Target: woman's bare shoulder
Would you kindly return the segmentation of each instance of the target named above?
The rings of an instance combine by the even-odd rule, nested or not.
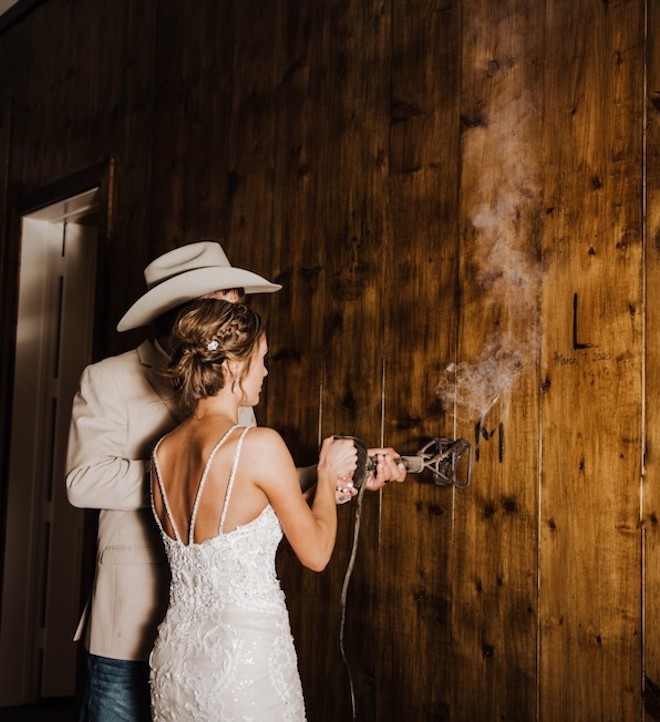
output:
[[[267,427],[252,427],[244,439],[244,452],[242,456],[246,461],[249,468],[259,477],[270,474],[274,470],[283,471],[288,468],[295,471],[295,465],[288,449],[280,434],[274,429]]]
[[[287,448],[280,434],[273,428],[262,426],[257,427],[251,427],[245,438],[245,443],[249,443],[253,447],[259,447],[265,449],[275,450],[282,447]]]

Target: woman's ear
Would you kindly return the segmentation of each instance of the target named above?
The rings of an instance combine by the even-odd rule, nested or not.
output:
[[[234,393],[237,385],[239,369],[237,363],[233,362],[228,359],[223,360],[223,364],[228,382],[230,382],[230,386],[232,393]]]

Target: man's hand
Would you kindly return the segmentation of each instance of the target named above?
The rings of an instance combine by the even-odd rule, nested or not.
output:
[[[407,473],[403,463],[395,461],[400,455],[391,447],[383,448],[368,448],[368,455],[376,460],[376,467],[375,474],[371,472],[364,483],[368,491],[378,491],[386,484],[393,481],[398,482],[404,482]],[[336,498],[338,504],[343,504],[351,500],[358,492],[351,479],[349,477],[338,480]]]
[[[386,484],[390,482],[404,482],[407,473],[403,463],[395,461],[401,456],[394,449],[390,447],[384,448],[369,448],[368,451],[369,456],[374,457],[377,463],[375,475],[371,473],[365,483],[368,491],[376,491],[381,489]]]

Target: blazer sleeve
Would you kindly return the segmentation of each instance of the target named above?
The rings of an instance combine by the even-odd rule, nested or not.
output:
[[[148,460],[140,458],[130,458],[129,423],[127,405],[120,387],[115,378],[100,365],[87,366],[82,375],[79,389],[74,398],[68,446],[65,483],[68,500],[74,507],[117,510],[135,510],[148,505],[148,486],[146,482]]]

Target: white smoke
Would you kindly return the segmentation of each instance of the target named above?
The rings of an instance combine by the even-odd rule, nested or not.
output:
[[[474,249],[469,266],[476,271],[475,278],[480,291],[479,304],[484,313],[491,313],[499,319],[498,330],[492,332],[483,340],[481,352],[475,360],[449,364],[442,373],[435,392],[447,410],[453,410],[456,418],[471,422],[482,421],[495,403],[505,403],[507,395],[523,372],[528,362],[535,358],[538,345],[538,306],[541,274],[535,251],[536,244],[530,229],[535,226],[534,214],[538,212],[539,180],[539,165],[531,148],[529,131],[535,126],[536,108],[524,96],[507,100],[498,110],[490,112],[483,125],[470,128],[464,140],[466,165],[479,163],[484,147],[488,147],[489,167],[482,169],[475,206],[467,214],[474,231]]]

